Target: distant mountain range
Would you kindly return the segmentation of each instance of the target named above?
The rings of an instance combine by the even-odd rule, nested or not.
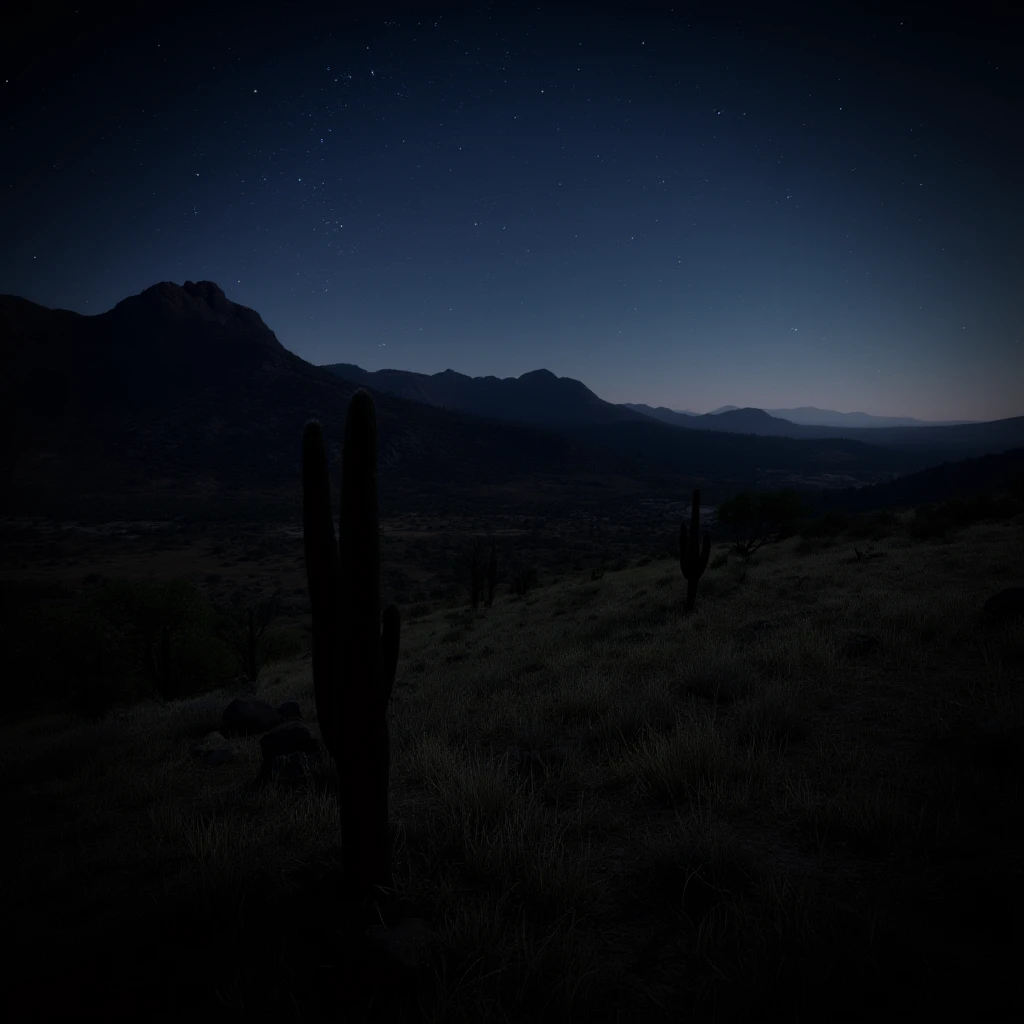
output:
[[[909,417],[885,417],[856,412],[845,413],[820,409],[810,405],[793,409],[773,409],[763,410],[770,415],[798,425],[860,428],[914,426],[954,426],[978,421],[924,421]],[[651,407],[644,404],[624,403],[626,407],[665,422],[680,423],[680,417],[695,417],[701,415],[683,410],[674,410],[663,407]],[[715,415],[740,410],[736,406],[726,404],[705,415]]]
[[[299,459],[303,425],[311,417],[322,421],[333,465],[337,470],[348,399],[358,385],[372,389],[378,413],[381,506],[395,508],[418,500],[463,509],[487,487],[500,486],[504,502],[532,501],[541,480],[549,494],[676,494],[696,485],[710,504],[741,488],[766,484],[812,488],[867,484],[960,459],[1024,446],[1024,418],[952,427],[828,428],[792,424],[754,408],[688,418],[684,429],[627,407],[603,401],[578,381],[541,370],[515,378],[473,378],[450,371],[432,376],[395,371],[368,373],[349,363],[317,368],[287,350],[255,311],[234,303],[212,282],[163,283],[123,300],[108,312],[91,316],[43,307],[16,296],[0,296],[0,495],[0,514],[122,518],[261,518],[271,497],[287,518],[300,514]],[[997,455],[991,473],[999,475],[1002,457]]]
[[[798,424],[759,409],[726,407],[713,413],[697,415],[633,404],[621,405],[605,402],[575,378],[557,377],[548,370],[535,370],[516,378],[472,377],[449,370],[431,375],[390,369],[368,372],[353,364],[339,363],[321,367],[340,377],[400,397],[484,417],[563,430],[656,421],[685,429],[804,440],[846,439],[901,448],[920,446],[965,458],[1024,444],[1024,416],[1000,421],[941,426],[915,421],[916,426],[825,426]]]
[[[449,369],[433,375],[390,369],[368,372],[352,363],[324,364],[323,369],[353,382],[399,397],[483,417],[546,427],[557,427],[641,421],[644,415],[628,408],[602,400],[579,381],[568,377],[557,377],[546,369],[533,370],[517,378],[471,377]]]

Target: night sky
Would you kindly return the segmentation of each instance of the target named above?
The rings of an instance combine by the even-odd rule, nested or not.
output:
[[[1024,236],[1021,23],[982,4],[962,4],[955,18],[937,7],[824,4],[821,9],[759,4],[753,14],[716,5],[617,6],[620,13],[587,14],[555,4],[381,5],[333,16],[253,17],[221,8],[155,2],[142,17],[118,15],[111,5],[47,6],[23,35],[4,28],[0,179],[0,291],[83,313],[97,313],[159,281],[214,280],[233,300],[256,309],[285,346],[310,362],[513,376],[542,367],[581,380],[603,398],[704,412],[724,404],[773,408],[806,405],[930,419],[992,419],[1024,414]]]

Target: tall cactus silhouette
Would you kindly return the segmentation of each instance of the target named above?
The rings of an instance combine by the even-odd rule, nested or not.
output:
[[[685,519],[680,523],[680,565],[683,577],[687,582],[687,592],[685,610],[688,614],[694,611],[697,591],[698,581],[705,571],[708,563],[710,552],[710,536],[706,531],[703,537],[702,549],[698,550],[699,517],[700,513],[699,490],[694,489],[692,496],[691,520],[689,536]]]
[[[496,541],[492,538],[489,557],[487,574],[488,584],[488,590],[487,607],[493,606],[494,592],[497,580],[497,562]]]
[[[343,447],[339,533],[336,543],[332,522],[327,458],[320,423],[311,420],[304,429],[302,461],[304,541],[306,566],[312,613],[312,666],[317,713],[324,742],[337,766],[345,882],[364,897],[374,885],[391,885],[391,844],[388,821],[389,741],[386,712],[395,679],[400,639],[399,609],[391,604],[380,617],[379,532],[376,480],[377,441],[375,411],[371,395],[361,388],[353,396],[348,407]]]

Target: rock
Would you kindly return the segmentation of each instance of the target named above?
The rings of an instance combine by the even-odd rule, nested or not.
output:
[[[278,705],[276,709],[283,719],[288,721],[302,718],[301,708],[298,701],[287,701]]]
[[[308,725],[297,720],[283,723],[261,737],[262,762],[257,782],[262,783],[269,779],[284,783],[301,783],[309,780],[313,770],[320,760],[318,740]]]
[[[232,700],[223,713],[221,731],[225,736],[236,735],[246,736],[264,733],[282,723],[282,717],[278,711],[268,703],[257,698],[245,696]]]
[[[294,752],[286,755],[279,755],[265,763],[267,771],[261,771],[261,780],[269,779],[279,784],[301,785],[311,781],[314,770],[320,759],[314,755],[303,752]]]
[[[211,732],[201,741],[191,748],[191,755],[197,758],[205,765],[213,767],[222,765],[234,761],[236,757],[236,751],[234,745],[218,732]]]
[[[1024,587],[1013,587],[1002,590],[985,601],[983,612],[987,619],[992,622],[1008,622],[1024,616]]]
[[[260,737],[260,745],[264,761],[271,760],[276,757],[298,752],[312,752],[318,748],[318,741],[310,726],[297,720],[282,723]]]

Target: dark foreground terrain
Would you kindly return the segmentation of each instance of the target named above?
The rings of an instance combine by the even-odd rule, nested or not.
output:
[[[260,736],[223,737],[223,711],[240,689],[229,681],[185,698],[120,704],[94,723],[59,707],[8,717],[0,743],[6,908],[10,1019],[209,1020],[646,1021],[1020,1019],[1020,925],[1024,888],[1021,780],[1024,757],[1024,620],[982,614],[991,594],[1024,583],[1024,511],[929,535],[903,515],[828,537],[795,537],[761,548],[749,563],[717,543],[692,616],[681,615],[682,577],[669,553],[681,506],[638,512],[636,501],[558,520],[538,514],[502,519],[494,507],[456,521],[426,514],[381,520],[385,587],[402,602],[403,642],[390,711],[397,909],[419,923],[425,951],[407,973],[381,980],[355,974],[338,938],[339,833],[329,761],[314,749],[303,774],[263,778]],[[33,584],[32,610],[80,601],[112,579],[187,576],[208,599],[282,588],[281,653],[261,670],[254,694],[276,706],[291,700],[318,738],[308,659],[308,611],[297,521],[274,528],[129,524],[91,532],[23,522],[4,525],[4,593]],[[476,530],[538,566],[538,585],[519,598],[501,584],[492,607],[469,610],[452,561]],[[41,685],[8,635],[11,693]]]

